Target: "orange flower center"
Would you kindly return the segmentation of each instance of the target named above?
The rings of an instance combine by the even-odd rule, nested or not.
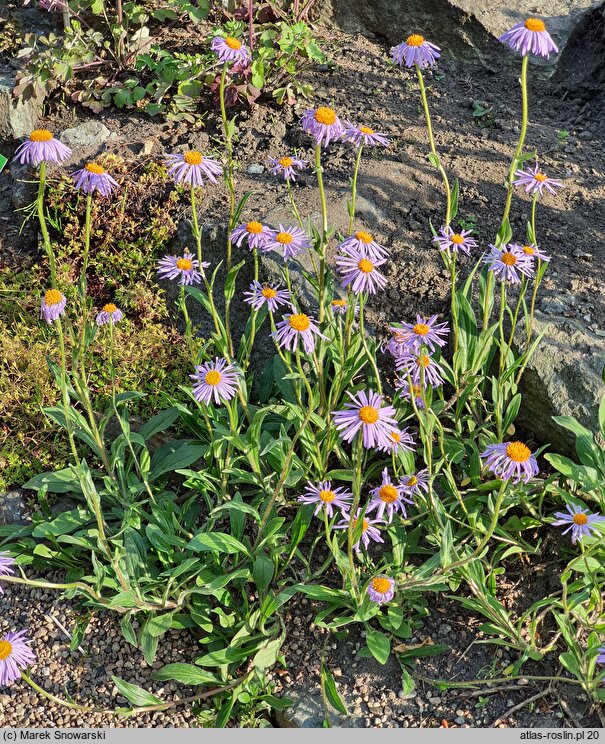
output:
[[[419,34],[413,34],[408,36],[406,42],[410,46],[414,47],[418,47],[423,44],[425,40],[423,36]]]
[[[277,291],[271,287],[265,286],[261,291],[262,296],[268,299],[272,299],[273,298],[277,295]]]
[[[509,458],[515,462],[524,463],[531,457],[531,450],[524,444],[518,441],[507,444],[506,453]]]
[[[547,180],[548,178],[546,175],[540,172],[539,172],[535,174],[534,178],[539,182],[543,182]]]
[[[291,157],[286,156],[279,159],[279,165],[280,165],[285,168],[289,167],[292,165],[293,161]]]
[[[235,38],[231,37],[226,37],[225,40],[226,45],[230,48],[234,50],[238,50],[240,49],[242,45],[240,41]]]
[[[4,639],[0,640],[0,661],[4,661],[6,659],[11,655],[13,648],[11,643]]]
[[[62,294],[59,290],[53,289],[46,291],[44,300],[46,306],[50,306],[60,304],[63,298]]]
[[[359,413],[359,419],[365,424],[374,424],[378,421],[379,415],[378,410],[372,406],[367,405],[360,408]]]
[[[416,362],[419,367],[421,367],[425,368],[429,367],[431,363],[431,358],[427,355],[421,355],[417,358]]]
[[[263,228],[262,224],[256,221],[251,221],[247,223],[245,228],[247,232],[253,234],[258,235],[262,234]]]
[[[366,244],[373,242],[373,236],[370,234],[364,231],[359,231],[355,233],[355,238],[360,241]]]
[[[186,163],[190,165],[200,165],[203,159],[202,154],[198,151],[192,150],[194,151],[189,151],[184,154],[183,158]]]
[[[534,248],[528,245],[524,245],[522,249],[524,253],[531,256],[535,254],[535,252]]]
[[[417,485],[418,481],[417,477],[415,475],[411,475],[407,480],[405,485],[408,487],[412,487],[416,485]]]
[[[280,243],[285,245],[290,244],[293,240],[293,235],[287,232],[281,232],[276,235],[276,241]]]
[[[113,303],[108,303],[103,306],[102,310],[105,312],[109,313],[113,313],[117,310],[117,306]]]
[[[211,370],[206,373],[205,377],[205,381],[208,385],[215,386],[221,382],[222,376],[217,370]]]
[[[346,300],[342,299],[336,299],[338,300],[333,300],[331,303],[333,307],[342,307],[346,306],[347,302]]]
[[[413,393],[415,397],[421,397],[421,390],[419,386],[417,385],[412,385],[412,393]]]
[[[401,441],[401,437],[399,433],[396,431],[394,431],[388,434],[388,438],[394,442],[394,443],[398,443]]]
[[[176,262],[176,266],[179,270],[184,271],[188,271],[192,269],[193,265],[191,259],[185,258],[178,258]]]
[[[413,328],[413,332],[418,335],[426,335],[430,332],[430,328],[427,324],[423,323],[417,323]]]
[[[582,513],[578,513],[573,516],[573,523],[579,526],[582,526],[588,523],[588,518],[586,514]]]
[[[387,578],[381,577],[377,577],[372,580],[371,585],[373,589],[377,592],[381,594],[386,594],[390,590],[391,586],[391,582]]]
[[[94,162],[85,164],[85,170],[91,173],[98,175],[105,173],[105,169],[101,166]]]
[[[309,329],[310,325],[310,320],[307,315],[302,313],[290,315],[289,321],[290,327],[299,332],[303,332]]]
[[[38,129],[32,131],[29,137],[30,141],[35,142],[47,142],[53,139],[53,134],[49,130],[43,129]]]
[[[453,244],[459,245],[464,243],[464,238],[461,234],[457,234],[457,233],[452,235],[450,239]]]
[[[546,28],[544,23],[542,20],[534,18],[529,18],[525,21],[524,25],[527,30],[534,32],[543,32]]]
[[[369,526],[369,525],[366,519],[364,517],[362,525],[362,533],[366,532]],[[355,529],[357,525],[358,521],[358,519],[353,519],[353,529]]]
[[[391,484],[382,486],[379,490],[379,496],[380,500],[386,503],[392,503],[398,500],[399,495],[397,489]]]
[[[516,256],[511,253],[507,252],[503,252],[501,256],[501,259],[504,264],[508,266],[513,266],[516,264],[517,260]]]
[[[374,270],[374,266],[370,260],[366,259],[361,259],[358,263],[358,267],[361,272],[366,274],[370,273]]]
[[[331,490],[321,490],[319,494],[320,500],[325,503],[330,503],[336,498],[336,494]]]
[[[360,130],[363,134],[370,135],[374,134],[374,130],[372,128],[362,125],[361,127],[360,125]]]
[[[333,125],[336,121],[337,117],[335,111],[328,107],[320,107],[315,110],[314,117],[317,122],[324,125]]]

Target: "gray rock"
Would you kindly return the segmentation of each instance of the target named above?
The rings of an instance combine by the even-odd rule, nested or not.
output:
[[[15,78],[10,75],[0,74],[0,140],[18,139],[27,135],[38,126],[39,113],[42,102],[31,99],[15,98],[12,92],[16,83]]]
[[[0,524],[26,524],[29,522],[24,496],[24,492],[20,489],[16,489],[0,494]]]
[[[112,134],[108,128],[100,121],[90,120],[76,127],[65,129],[61,135],[61,141],[67,146],[72,148],[97,149],[111,138]]]
[[[285,695],[293,701],[293,705],[288,708],[276,711],[277,726],[289,728],[321,728],[325,717],[325,712],[320,695],[312,696],[311,691],[287,690]],[[364,728],[364,716],[343,716],[330,709],[329,714],[332,727],[341,728]]]
[[[304,272],[314,275],[313,265],[308,252],[302,252],[295,259],[288,262],[290,277],[293,293],[306,310],[312,311],[317,303],[312,285],[306,277]],[[259,257],[260,275],[261,281],[279,283],[283,286],[282,272],[284,265],[283,258],[276,252],[260,253]],[[315,261],[319,260],[314,255]]]
[[[252,175],[259,175],[263,173],[265,169],[265,167],[261,164],[252,164],[247,167],[247,172]]]
[[[13,181],[11,192],[11,200],[12,204],[15,209],[20,209],[29,205],[35,200],[37,193],[37,185],[30,173],[29,166],[20,164],[17,160],[10,163],[10,175]]]

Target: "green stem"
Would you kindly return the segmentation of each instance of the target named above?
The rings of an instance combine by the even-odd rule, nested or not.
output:
[[[382,389],[380,377],[375,356],[370,353],[367,343],[365,331],[364,316],[365,294],[361,293],[359,299],[359,307],[360,311],[359,314],[360,338],[367,358],[372,368],[376,382],[377,393],[382,394]]]
[[[46,177],[46,162],[42,161],[40,165],[40,171],[37,202],[37,211],[41,233],[43,238],[43,244],[49,260],[51,280],[51,287],[55,289],[56,283],[56,264],[54,255],[46,222],[44,207],[44,201]]]
[[[84,239],[84,249],[81,273],[79,284],[79,293],[82,304],[84,305],[87,287],[87,272],[89,257],[90,243],[91,223],[92,201],[92,195],[88,193],[86,199],[85,228]]]
[[[451,309],[453,330],[454,356],[455,356],[458,349],[459,340],[458,315],[456,292],[457,281],[456,268],[456,256],[453,252],[450,257],[451,294]]]
[[[203,272],[202,263],[202,233],[199,227],[197,212],[197,204],[196,200],[195,187],[191,186],[190,196],[192,215],[192,230],[194,238],[196,242],[197,254],[197,259],[199,263],[198,271]]]
[[[234,228],[235,206],[235,188],[233,174],[233,155],[232,134],[227,117],[225,101],[225,85],[228,63],[225,63],[221,75],[219,90],[220,103],[222,122],[227,154],[226,182],[229,193],[230,206],[229,223],[227,238],[227,273],[230,273],[232,262],[232,249],[231,234]],[[230,307],[231,299],[226,297],[225,304],[225,326],[229,351],[232,357],[234,353],[230,325]]]
[[[325,311],[325,269],[326,271],[325,256],[328,228],[327,205],[323,180],[323,174],[321,162],[321,146],[316,144],[315,153],[315,160],[320,200],[322,220],[322,225],[320,249],[319,284],[319,323],[323,322]]]
[[[186,305],[186,298],[184,285],[180,285],[179,303],[182,311],[185,323],[185,337],[187,346],[193,358],[194,355],[192,333],[192,325]]]
[[[354,457],[356,464],[354,473],[353,492],[354,496],[350,514],[349,524],[347,530],[347,553],[349,562],[351,583],[354,596],[358,601],[359,597],[356,576],[356,571],[353,553],[353,535],[355,524],[355,520],[359,506],[361,494],[362,478],[362,465],[365,458],[362,455],[363,449],[361,431],[356,438],[354,448]]]
[[[351,200],[349,204],[349,218],[348,235],[352,234],[355,216],[356,206],[357,180],[360,166],[363,148],[363,144],[360,144],[357,153],[353,175],[351,185]]]
[[[71,450],[75,460],[75,467],[79,462],[79,457],[75,443],[70,415],[69,394],[67,388],[67,375],[66,358],[65,343],[62,322],[59,317],[57,324],[59,339],[61,362],[61,389],[65,420]]]

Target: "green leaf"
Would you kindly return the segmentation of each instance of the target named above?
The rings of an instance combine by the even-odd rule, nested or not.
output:
[[[253,661],[254,667],[258,670],[262,670],[270,668],[276,663],[278,655],[282,645],[283,639],[280,637],[271,640],[264,644],[255,655]]]
[[[190,541],[186,547],[190,550],[200,552],[213,552],[230,554],[241,553],[248,554],[248,550],[240,541],[228,534],[219,532],[198,532]]]
[[[224,294],[226,301],[230,301],[233,297],[235,293],[235,284],[236,278],[240,270],[245,264],[245,260],[242,260],[237,264],[230,269],[225,280],[224,289]]]
[[[148,620],[147,625],[147,629],[150,635],[154,637],[159,637],[168,631],[172,625],[173,613],[167,613],[163,615],[155,615]]]
[[[348,711],[343,701],[338,692],[333,674],[331,672],[328,668],[322,665],[321,670],[321,677],[327,700],[334,709],[343,715],[348,715]]]
[[[118,677],[112,675],[112,680],[120,693],[130,702],[136,707],[144,707],[148,706],[161,705],[164,701],[141,688]]]
[[[263,594],[271,582],[274,572],[273,562],[265,555],[261,552],[254,561],[252,574],[258,589],[259,593]]]
[[[221,684],[221,680],[211,673],[192,664],[184,663],[172,663],[166,665],[152,674],[153,679],[160,681],[174,680],[182,684],[191,685],[210,685]]]
[[[179,409],[175,406],[160,412],[148,420],[140,429],[138,433],[146,440],[158,433],[166,430],[176,421],[179,416]]]
[[[174,440],[163,445],[153,453],[151,461],[151,471],[148,479],[152,481],[167,473],[188,467],[196,461],[203,457],[207,449],[200,445],[191,444],[188,440]]]
[[[45,522],[37,525],[33,530],[32,535],[37,538],[47,538],[51,536],[57,536],[69,534],[82,527],[92,520],[92,515],[82,507],[64,512],[50,522]]]
[[[389,638],[384,634],[378,631],[369,628],[366,632],[366,641],[367,645],[375,659],[381,664],[385,665],[390,655],[391,646]]]

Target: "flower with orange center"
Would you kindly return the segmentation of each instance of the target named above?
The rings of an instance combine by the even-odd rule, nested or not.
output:
[[[231,234],[230,239],[233,244],[239,247],[246,241],[250,250],[259,249],[264,251],[268,250],[269,241],[274,238],[274,232],[268,227],[256,220],[251,220],[246,223],[242,224],[235,228]]]
[[[250,64],[251,60],[251,54],[249,49],[240,41],[236,38],[231,36],[224,37],[220,36],[216,36],[213,40],[211,46],[212,51],[216,53],[220,62],[226,64],[237,64],[244,68]]]
[[[389,143],[387,136],[381,132],[377,132],[371,127],[364,125],[355,125],[348,121],[344,121],[343,126],[342,140],[349,141],[357,148],[368,146],[372,147],[377,146],[388,147]]]
[[[424,68],[432,66],[440,56],[440,48],[428,41],[420,34],[415,33],[408,36],[405,41],[391,49],[391,53],[393,61],[400,66],[410,68],[415,66],[419,68]]]
[[[379,419],[379,414],[378,410],[372,406],[367,405],[360,408],[358,414],[361,421],[365,424],[375,424]]]
[[[351,401],[345,404],[344,409],[332,412],[334,424],[344,440],[350,442],[361,432],[363,446],[367,449],[376,447],[382,449],[388,449],[393,445],[389,435],[396,427],[395,408],[383,405],[384,397],[371,390],[366,391],[362,390],[354,394],[349,392],[347,394]]]
[[[30,164],[36,166],[44,162],[49,163],[59,163],[69,158],[72,153],[71,149],[62,144],[59,140],[55,139],[53,135],[49,130],[43,129],[36,129],[31,132],[27,140],[20,145],[15,152],[14,159],[18,161],[22,164]]]
[[[30,647],[31,642],[27,637],[26,631],[21,631],[17,632],[10,632],[0,639],[0,688],[4,688],[21,677],[21,672],[29,666],[35,661],[35,656]]]
[[[44,318],[49,324],[57,320],[63,313],[65,309],[67,300],[63,294],[58,289],[51,289],[45,292],[40,309],[40,318]]]
[[[12,644],[5,639],[1,639],[0,642],[0,661],[3,661],[9,657],[13,649]]]
[[[43,129],[40,129],[31,131],[29,138],[31,142],[50,142],[53,138],[53,134],[49,130]]]
[[[273,335],[279,346],[290,351],[297,351],[299,347],[299,343],[302,343],[304,349],[307,354],[312,354],[315,348],[317,338],[327,339],[320,332],[314,320],[309,316],[303,313],[294,312],[283,316],[283,320],[279,322]]]
[[[472,230],[462,230],[456,233],[449,225],[440,227],[439,233],[432,238],[432,242],[438,246],[441,252],[457,255],[459,253],[463,253],[470,256],[472,248],[478,248],[478,243],[472,236]]]
[[[429,481],[428,472],[426,468],[415,473],[412,473],[402,478],[400,485],[404,493],[410,496],[416,495],[422,492],[428,493],[428,485]]]
[[[231,49],[235,50],[239,50],[241,48],[242,44],[240,41],[233,37],[226,37],[225,40],[226,45]]]
[[[180,285],[191,285],[200,283],[202,277],[199,268],[199,262],[186,250],[182,256],[164,256],[158,263],[158,274],[160,278],[173,280],[178,279]],[[209,262],[202,262],[202,269],[209,266]]]
[[[181,271],[190,271],[193,267],[193,261],[189,258],[178,258],[176,262],[177,268]]]
[[[196,373],[189,376],[194,381],[193,394],[196,400],[207,405],[213,402],[217,405],[230,400],[237,394],[239,383],[239,376],[235,367],[223,358],[217,358],[212,361],[207,362],[202,365],[195,365]]]
[[[355,536],[359,529],[360,519],[361,521],[361,528],[360,535],[356,543],[352,546],[355,551],[359,552],[361,544],[367,549],[371,541],[384,543],[379,531],[375,525],[382,523],[379,519],[371,520],[362,515],[362,510],[358,509],[355,515],[343,514],[343,518],[341,522],[334,526],[334,529],[338,530],[342,529]]]
[[[337,250],[347,256],[354,255],[358,257],[358,260],[364,258],[372,262],[382,261],[388,258],[390,252],[384,247],[376,242],[373,235],[366,231],[362,230],[358,230],[343,241],[338,245]]]
[[[540,170],[538,163],[536,163],[533,169],[531,167],[526,170],[517,170],[514,175],[513,185],[518,186],[523,186],[526,193],[533,195],[543,196],[545,190],[552,195],[556,195],[559,189],[563,188],[564,184],[562,182],[552,179]]]
[[[272,174],[275,175],[281,174],[286,181],[296,181],[297,169],[304,169],[308,165],[306,161],[294,156],[283,156],[278,158],[269,158],[269,165],[272,169]]]
[[[264,249],[265,251],[274,250],[283,251],[284,260],[288,261],[304,250],[311,250],[312,247],[306,234],[301,228],[294,226],[285,227],[279,223],[279,229],[273,232],[268,240]]]
[[[494,444],[487,447],[485,451],[481,453],[481,457],[484,461],[485,467],[501,480],[510,480],[514,483],[527,482],[533,477],[538,474],[539,470],[536,459],[529,448],[523,442],[516,441],[506,443]]]
[[[183,159],[188,165],[193,166],[200,166],[203,160],[203,155],[198,151],[193,150],[187,152],[183,154]]]
[[[499,247],[490,245],[491,252],[485,256],[483,260],[489,264],[488,268],[498,279],[515,284],[519,284],[521,280],[520,274],[529,278],[533,276],[534,270],[533,266],[534,262],[534,258],[523,251],[522,247],[518,245],[510,243],[509,245],[504,244]]]
[[[532,32],[542,32],[546,30],[546,26],[542,20],[534,18],[529,18],[523,23],[526,29]]]
[[[212,369],[206,373],[204,380],[205,380],[206,384],[213,386],[219,385],[222,379],[222,375],[216,369]]]
[[[349,287],[356,294],[363,292],[373,294],[386,286],[387,281],[383,274],[379,272],[377,268],[385,263],[387,259],[371,259],[368,251],[364,248],[358,249],[350,239],[339,246],[345,255],[336,255],[335,262],[342,276],[341,286],[345,288]]]
[[[381,575],[372,579],[368,587],[368,595],[371,601],[379,604],[385,604],[393,599],[395,592],[395,581],[391,578]]]
[[[290,157],[286,156],[279,159],[279,165],[283,168],[287,168],[291,167],[293,163],[293,159]]]
[[[101,175],[105,173],[105,169],[98,164],[94,162],[90,162],[84,166],[87,171],[96,175]]]
[[[102,308],[101,312],[98,313],[96,317],[96,324],[99,326],[107,324],[111,324],[119,322],[123,318],[123,314],[115,304],[110,302],[105,304]]]
[[[547,30],[545,23],[541,20],[533,17],[529,17],[523,22],[518,23],[500,37],[500,41],[507,44],[513,50],[519,52],[522,56],[526,56],[531,53],[548,58],[551,52],[558,52],[558,49]]]
[[[302,332],[306,331],[310,328],[311,322],[309,316],[303,313],[298,313],[290,315],[288,322],[291,328],[298,332]]]
[[[331,141],[339,139],[343,133],[343,127],[336,113],[332,108],[325,106],[321,106],[317,108],[305,111],[301,119],[301,125],[304,131],[311,135],[315,140],[318,148],[322,146],[327,147]]]
[[[322,509],[329,518],[334,517],[335,509],[339,509],[344,513],[349,507],[354,494],[341,487],[333,488],[331,481],[325,481],[317,484],[318,485],[308,482],[303,495],[298,498],[298,501],[307,504],[314,504],[316,508],[313,515],[318,515]]]
[[[259,311],[265,304],[270,312],[274,312],[281,305],[287,305],[291,304],[290,292],[286,289],[280,289],[279,285],[275,285],[267,283],[262,284],[257,281],[253,281],[248,292],[244,292],[244,301],[252,306],[254,310]]]
[[[198,150],[190,150],[182,154],[169,154],[165,156],[166,164],[168,167],[168,175],[172,176],[177,184],[183,185],[191,188],[204,186],[206,180],[213,184],[217,184],[217,180],[222,174],[223,170],[221,164],[214,159],[203,155]]]
[[[603,532],[599,530],[597,524],[605,522],[605,517],[598,514],[593,514],[578,504],[574,503],[567,503],[567,512],[557,512],[554,516],[558,519],[552,523],[557,526],[563,526],[567,527],[562,534],[566,534],[571,532],[572,542],[574,544],[579,540],[593,536],[601,540],[603,539]],[[601,662],[605,664],[605,656]],[[605,646],[603,650],[605,653]]]
[[[107,197],[120,186],[111,175],[107,173],[104,167],[95,162],[89,162],[81,169],[71,174],[76,189],[81,190],[88,195],[92,195],[97,190],[103,197]]]
[[[406,42],[409,46],[416,47],[420,47],[425,41],[424,36],[417,34],[412,34],[407,37]]]
[[[334,124],[336,122],[337,118],[336,112],[332,109],[328,107],[320,107],[315,110],[314,115],[315,120],[320,124],[329,126]]]

